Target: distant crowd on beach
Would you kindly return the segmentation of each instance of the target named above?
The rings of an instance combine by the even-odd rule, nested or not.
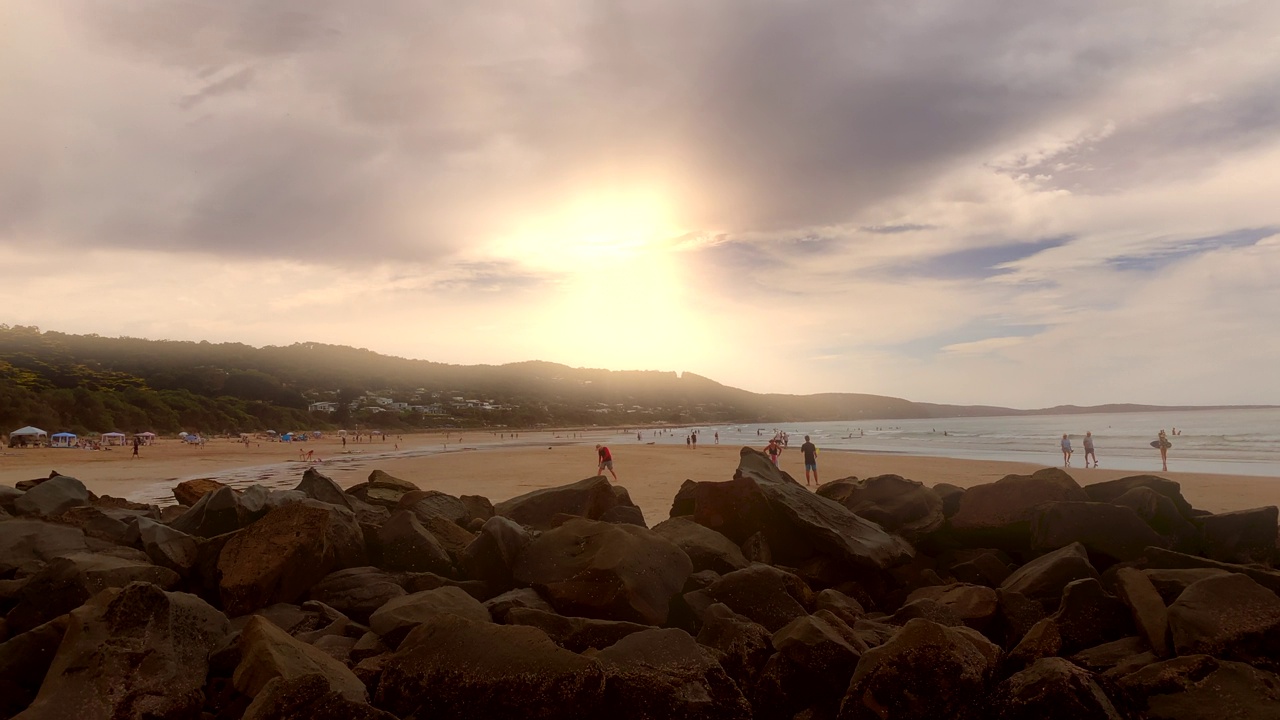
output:
[[[1162,428],[1157,434],[1156,440],[1151,442],[1151,446],[1159,450],[1162,463],[1162,471],[1168,472],[1167,459],[1168,450],[1173,446],[1168,439],[1168,435],[1181,435],[1181,431],[1174,427],[1169,434]],[[1094,438],[1091,431],[1086,431],[1082,443],[1085,454],[1085,468],[1099,468]],[[1071,439],[1068,433],[1063,433],[1060,443],[1065,467],[1071,467],[1071,458],[1074,452]]]

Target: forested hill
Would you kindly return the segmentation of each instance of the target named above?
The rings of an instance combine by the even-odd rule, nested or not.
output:
[[[388,429],[455,426],[636,425],[658,422],[675,423],[751,422],[927,416],[920,405],[896,398],[862,394],[762,395],[728,387],[691,373],[597,370],[535,361],[496,366],[461,366],[386,356],[368,350],[314,343],[259,348],[237,343],[158,341],[45,332],[33,327],[0,325],[0,433],[28,424],[51,431],[200,431],[208,433],[260,430],[320,429],[358,426]],[[333,411],[307,409],[325,401],[337,406]]]
[[[24,425],[73,432],[137,431],[218,433],[272,429],[279,431],[362,427],[388,430],[441,427],[512,427],[604,425],[747,423],[1002,414],[1033,411],[926,404],[877,395],[840,393],[809,395],[755,394],[689,373],[584,369],[537,361],[498,365],[461,366],[387,356],[363,349],[315,343],[260,348],[236,343],[164,341],[44,332],[34,327],[0,325],[0,434]]]

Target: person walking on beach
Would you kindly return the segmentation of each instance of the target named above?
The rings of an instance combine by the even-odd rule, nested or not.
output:
[[[597,474],[601,476],[606,468],[613,477],[615,482],[618,480],[613,468],[613,461],[609,448],[597,443],[596,448],[598,455],[598,467]]]
[[[1064,460],[1064,467],[1070,467],[1070,458],[1073,451],[1070,439],[1065,432],[1062,436],[1061,444]]]
[[[816,455],[818,451],[815,445],[810,441],[810,437],[806,434],[805,441],[801,447],[805,468],[806,486],[809,485],[810,472],[812,471],[814,484],[815,486],[819,485]]]
[[[781,451],[781,447],[776,438],[770,441],[765,450],[773,464],[777,467],[778,461],[778,457]]]
[[[1161,429],[1158,434],[1157,442],[1162,462],[1162,471],[1168,472],[1167,463],[1167,453],[1171,445],[1167,438],[1165,430]]]
[[[132,442],[132,452],[131,459],[134,458],[139,457],[139,449],[140,443],[139,439],[135,436]]]
[[[1095,451],[1094,440],[1091,431],[1087,431],[1083,441],[1083,445],[1085,453],[1086,464],[1086,468],[1090,468],[1090,459],[1092,457],[1093,467],[1097,469],[1098,465]]]

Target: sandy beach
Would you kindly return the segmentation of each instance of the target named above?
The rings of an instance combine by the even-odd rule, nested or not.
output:
[[[310,450],[323,461],[313,464],[346,488],[364,480],[376,468],[421,486],[453,494],[479,494],[495,502],[540,488],[573,482],[596,474],[595,442],[606,442],[613,451],[618,479],[652,524],[668,516],[671,500],[683,480],[718,481],[730,479],[736,467],[740,446],[714,445],[693,449],[676,445],[647,445],[614,433],[522,433],[518,441],[475,432],[448,436],[436,435],[388,436],[387,442],[349,443],[344,449],[336,437],[296,444],[254,441],[247,446],[230,440],[210,440],[203,448],[165,439],[141,450],[141,457],[134,460],[128,447],[97,451],[55,449],[7,450],[0,454],[0,483],[11,485],[21,480],[47,475],[52,470],[79,478],[94,492],[161,504],[173,503],[171,487],[184,478],[211,477],[240,487],[258,482],[274,489],[295,486],[308,463],[299,459],[299,450]],[[1029,473],[1046,466],[1038,464],[863,453],[828,450],[818,455],[822,481],[893,473],[931,485],[944,482],[966,487],[997,480],[1010,473]],[[1171,472],[1153,472],[1180,482],[1184,496],[1196,507],[1216,513],[1280,503],[1280,478]],[[1067,470],[1081,485],[1137,474],[1132,471],[1073,467]],[[780,466],[803,482],[803,463],[794,447],[781,455]]]

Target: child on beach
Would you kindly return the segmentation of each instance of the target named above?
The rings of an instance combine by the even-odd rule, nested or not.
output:
[[[781,447],[776,438],[770,441],[765,450],[775,467],[778,463],[778,457],[781,451]]]
[[[1061,444],[1064,460],[1064,466],[1069,467],[1070,465],[1070,458],[1073,452],[1071,442],[1068,435],[1065,432],[1062,436]]]

